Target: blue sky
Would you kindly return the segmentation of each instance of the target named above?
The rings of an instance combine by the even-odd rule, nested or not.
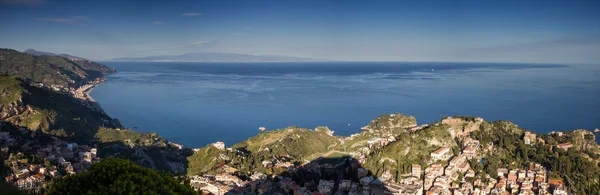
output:
[[[95,1],[21,0],[0,0],[0,47],[22,50],[29,48],[58,53],[67,53],[97,60],[104,60],[119,57],[136,57],[152,55],[182,54],[192,52],[226,52],[252,54],[268,54],[320,58],[349,61],[441,61],[595,63],[600,62],[600,1],[555,1],[551,0],[529,1],[365,1],[261,1],[255,0],[233,1],[229,0],[209,1],[115,1],[111,0]]]

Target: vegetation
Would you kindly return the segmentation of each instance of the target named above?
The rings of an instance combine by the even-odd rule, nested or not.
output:
[[[289,128],[265,132],[232,146],[234,150],[230,151],[226,150],[220,150],[210,145],[200,149],[188,158],[188,174],[192,175],[204,173],[215,173],[219,165],[227,164],[238,169],[243,173],[249,173],[254,171],[273,172],[278,172],[275,170],[268,170],[261,166],[262,161],[269,161],[275,158],[283,157],[288,158],[295,164],[301,164],[316,159],[321,155],[331,150],[341,142],[335,137],[328,135],[328,130],[323,127],[312,130],[295,127],[287,127]]]
[[[22,82],[21,82],[17,79],[14,77],[10,76],[6,76],[4,77],[0,77],[0,105],[7,105],[13,102],[15,102],[21,99],[21,96],[23,92]]]
[[[18,127],[24,127],[31,130],[44,132],[53,135],[63,137],[67,137],[76,141],[89,141],[93,139],[97,131],[102,127],[116,127],[107,122],[114,119],[101,112],[93,110],[66,94],[32,86],[22,79],[14,76],[0,76],[0,91],[3,95],[0,99],[0,107],[4,116],[6,121]]]
[[[450,126],[441,124],[427,127],[428,128],[412,133],[405,133],[400,135],[397,140],[382,148],[374,151],[367,157],[368,161],[363,166],[376,174],[380,174],[386,170],[392,171],[395,179],[399,174],[406,173],[410,170],[410,166],[413,164],[418,164],[425,165],[430,159],[430,153],[443,146],[456,148],[457,144],[449,133]]]
[[[221,159],[220,156],[222,154],[228,154],[228,152],[220,150],[215,147],[209,145],[203,148],[202,148],[195,152],[192,156],[188,157],[188,162],[189,162],[187,171],[188,175],[198,175],[206,173],[215,173],[216,166],[228,161],[225,159]]]
[[[36,56],[10,49],[0,49],[0,74],[17,76],[36,83],[43,83],[46,85],[59,85],[65,87],[82,85],[82,84],[100,77],[104,74],[114,72],[116,71],[101,64],[85,60],[70,60],[64,57],[58,56]]]
[[[98,163],[92,165],[88,172],[81,173],[74,175],[62,178],[50,187],[50,194],[58,194],[62,195],[77,194],[163,194],[196,194],[188,182],[179,180],[175,178],[170,174],[161,172],[157,172],[151,169],[139,166],[130,161],[119,159],[105,159]]]
[[[138,146],[146,146],[157,145],[166,146],[166,140],[159,136],[155,133],[143,133],[132,131],[133,130],[121,129],[107,128],[101,127],[98,131],[95,136],[96,140],[100,141],[102,143],[118,142],[122,143],[126,145],[132,144]]]
[[[12,185],[6,183],[3,178],[3,180],[0,181],[0,192],[1,190],[2,194],[13,195],[24,195],[28,193],[19,190],[15,187]]]
[[[592,194],[596,192],[600,189],[600,169],[593,159],[586,158],[583,154],[597,154],[598,145],[594,141],[585,144],[589,146],[587,150],[582,150],[583,143],[575,141],[576,137],[581,136],[581,131],[568,132],[561,136],[551,136],[539,135],[542,139],[551,144],[536,143],[532,145],[525,144],[522,137],[524,131],[517,126],[507,121],[498,121],[491,123],[484,123],[482,131],[473,132],[471,136],[481,141],[484,147],[495,145],[494,150],[489,153],[485,159],[483,164],[472,166],[494,177],[496,176],[496,169],[501,167],[514,168],[524,167],[532,162],[539,163],[548,169],[550,177],[556,179],[564,179],[568,185],[570,194]],[[568,142],[578,143],[567,151],[552,146],[557,143],[565,143]]]
[[[405,131],[405,128],[418,125],[417,124],[416,119],[414,116],[406,116],[399,113],[395,113],[397,114],[388,114],[382,115],[377,118],[373,120],[364,128],[369,129],[370,129],[382,131],[387,130],[400,130]]]

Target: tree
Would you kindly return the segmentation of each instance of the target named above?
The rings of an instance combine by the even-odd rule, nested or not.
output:
[[[49,194],[62,194],[66,195],[73,194],[143,194],[197,194],[187,182],[183,182],[173,177],[171,174],[163,172],[157,172],[149,168],[145,168],[126,160],[113,158],[105,159],[98,163],[92,165],[88,172],[80,173],[62,178],[50,187]]]

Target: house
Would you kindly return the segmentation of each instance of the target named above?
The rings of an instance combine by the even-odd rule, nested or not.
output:
[[[350,180],[342,180],[340,184],[340,189],[344,190],[348,190],[352,187],[351,186],[352,181]]]
[[[534,144],[536,141],[537,140],[536,135],[535,133],[532,133],[528,131],[527,130],[524,134],[523,139],[525,143],[525,144],[530,145]]]
[[[92,162],[92,153],[90,152],[84,152],[82,157],[83,161],[90,163]]]
[[[224,142],[216,142],[211,145],[215,147],[216,147],[216,148],[221,150],[225,150],[225,146]]]
[[[320,180],[319,183],[318,187],[317,187],[319,192],[325,194],[331,194],[332,191],[334,186],[334,181],[332,180]]]
[[[573,144],[569,142],[567,143],[559,144],[555,147],[560,148],[564,150],[567,150],[572,147],[573,147]]]
[[[392,178],[392,175],[390,171],[389,170],[385,170],[387,171],[384,171],[379,179],[383,181],[386,181]]]
[[[446,147],[442,147],[438,149],[431,153],[431,157],[433,161],[442,160],[449,160],[447,159],[451,157],[450,150],[450,148]]]
[[[514,183],[516,183],[517,179],[517,171],[515,170],[510,170],[508,174],[508,180]]]
[[[504,168],[498,168],[497,171],[497,176],[500,177],[500,176],[509,177],[507,176],[508,172],[508,169]]]
[[[91,155],[92,153],[92,158],[96,158],[97,156],[97,148],[91,148],[90,151]]]
[[[464,121],[460,118],[456,118],[448,117],[442,120],[443,125],[444,124],[454,125],[458,124],[462,124],[463,122]]]
[[[475,157],[477,152],[476,148],[470,147],[471,146],[467,147],[464,149],[463,150],[463,154],[467,155],[465,156],[469,158]]]
[[[422,169],[421,170],[421,166],[418,164],[412,164],[411,171],[411,175],[415,177],[420,178]]]

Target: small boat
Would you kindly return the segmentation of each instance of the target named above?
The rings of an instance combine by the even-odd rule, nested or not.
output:
[[[259,127],[258,130],[262,132],[266,130],[266,128],[264,127]]]
[[[431,69],[432,73],[434,70],[435,69]]]

